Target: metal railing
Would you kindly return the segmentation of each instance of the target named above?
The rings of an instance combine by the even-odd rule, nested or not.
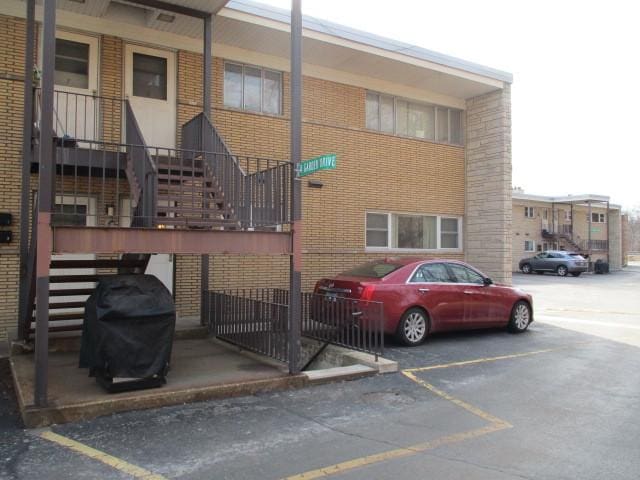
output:
[[[608,240],[583,240],[580,244],[580,248],[585,251],[606,251],[608,248]]]
[[[284,362],[288,362],[288,317],[289,291],[280,289],[243,289],[239,290],[213,291],[207,292],[209,296],[207,317],[210,330],[213,335],[252,351],[271,357]],[[377,356],[382,354],[384,349],[384,311],[382,303],[339,297],[332,297],[311,293],[302,293],[301,335],[322,342],[373,354]]]
[[[213,125],[204,113],[199,113],[182,127],[182,146],[187,149],[207,151],[204,157],[205,165],[209,172],[216,180],[225,197],[225,204],[231,216],[238,219],[242,228],[254,228],[271,227],[290,222],[289,212],[290,184],[292,172],[290,162],[255,157],[251,158],[233,155]]]
[[[56,90],[54,94],[53,117],[53,128],[56,136],[79,142],[120,142],[122,137],[123,121],[126,99]],[[37,87],[34,91],[34,121],[35,131],[38,132],[41,118],[41,90]],[[88,148],[96,143],[88,143],[83,147]]]

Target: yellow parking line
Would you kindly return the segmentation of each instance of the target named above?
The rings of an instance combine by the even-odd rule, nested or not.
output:
[[[90,447],[86,445],[48,430],[39,433],[40,437],[47,440],[70,449],[85,456],[103,463],[126,474],[138,479],[151,480],[167,480],[166,477],[159,475],[115,457]]]
[[[402,370],[403,375],[440,397],[490,423],[484,427],[442,437],[423,443],[387,451],[350,460],[287,477],[281,480],[308,480],[322,478],[331,476],[355,469],[386,461],[405,457],[446,445],[449,445],[514,427],[510,423],[492,415],[437,388],[431,384],[418,378],[414,373],[452,367],[463,366],[509,359],[519,358],[563,350],[592,342],[579,342],[568,346],[493,357],[489,357],[465,361]]]
[[[308,480],[321,478],[343,473],[350,470],[382,462],[388,460],[401,458],[437,448],[444,445],[448,445],[471,439],[507,428],[504,424],[493,424],[493,423],[484,427],[443,437],[427,442],[363,457],[347,461],[318,469],[287,477],[282,480]]]
[[[491,357],[481,358],[477,359],[430,366],[406,369],[402,372],[422,372],[431,370],[470,365],[490,362],[508,359],[512,359],[536,355],[569,349],[579,345],[583,345],[591,342],[581,342],[572,345],[549,349],[546,349],[521,353]]]
[[[402,373],[408,378],[446,400],[447,400],[490,423],[503,426],[505,428],[509,428],[513,426],[507,422],[492,415],[480,409],[449,394],[422,380],[417,378],[413,373],[403,369]]]

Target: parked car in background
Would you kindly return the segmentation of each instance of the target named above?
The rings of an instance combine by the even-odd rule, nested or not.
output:
[[[409,258],[387,258],[363,264],[332,278],[326,278],[317,282],[314,292],[317,296],[325,296],[329,299],[338,296],[361,300],[383,302],[385,325],[385,333],[395,334],[402,343],[411,346],[420,345],[429,333],[451,330],[496,327],[506,327],[514,333],[524,332],[533,319],[532,297],[523,291],[509,286],[496,284],[480,271],[462,262],[451,260],[432,260]]]
[[[561,276],[571,275],[577,277],[582,273],[588,271],[588,261],[578,253],[562,251],[544,251],[532,257],[520,260],[519,265],[520,270],[524,273],[531,273],[535,272],[539,274],[546,272],[554,272]]]

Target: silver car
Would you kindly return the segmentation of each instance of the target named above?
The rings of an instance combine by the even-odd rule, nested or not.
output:
[[[561,276],[571,275],[577,277],[583,272],[588,271],[588,263],[586,259],[577,253],[562,251],[544,251],[532,257],[520,260],[519,265],[519,269],[524,273],[531,273],[535,272],[539,274],[546,272],[554,272]]]

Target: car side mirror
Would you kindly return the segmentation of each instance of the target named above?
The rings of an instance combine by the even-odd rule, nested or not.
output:
[[[493,284],[493,282],[491,278],[485,277],[483,280],[483,282],[485,286],[489,286],[489,285]]]

